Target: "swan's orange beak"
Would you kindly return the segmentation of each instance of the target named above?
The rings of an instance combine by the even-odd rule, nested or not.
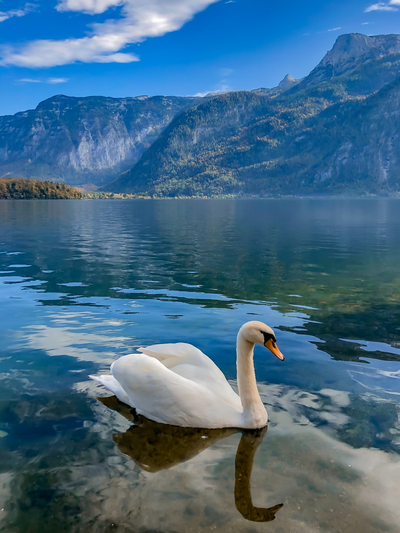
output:
[[[267,341],[264,346],[270,350],[276,357],[282,361],[286,360],[285,359],[284,355],[281,352],[277,346],[277,344],[271,339]]]

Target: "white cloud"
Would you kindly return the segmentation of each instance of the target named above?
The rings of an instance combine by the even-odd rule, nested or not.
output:
[[[47,78],[46,80],[40,79],[25,78],[17,80],[22,83],[40,83],[55,84],[59,84],[68,82],[70,80],[67,78]]]
[[[338,31],[342,29],[342,27],[334,27],[329,29],[317,32],[317,36],[319,34],[323,34],[327,32],[333,32]],[[302,35],[305,36],[311,35],[310,33],[306,33]]]
[[[24,78],[17,81],[20,81],[18,82],[25,83],[42,83],[41,80],[28,78]]]
[[[111,7],[119,6],[123,4],[123,0],[60,0],[56,8],[59,12],[66,11],[71,11],[87,13],[92,14],[100,14],[105,12]]]
[[[36,5],[29,3],[27,3],[23,9],[17,9],[11,10],[4,12],[0,11],[0,23],[14,17],[22,17],[36,9]]]
[[[131,44],[143,42],[146,38],[163,36],[167,33],[178,30],[198,13],[219,0],[60,0],[57,6],[58,11],[79,11],[85,13],[96,14],[101,13],[111,7],[121,5],[122,18],[109,19],[102,23],[95,23],[91,25],[92,36],[62,40],[41,40],[33,41],[27,44],[3,46],[0,51],[0,65],[6,66],[13,65],[22,67],[39,68],[51,67],[79,62],[88,63],[128,63],[140,60],[135,54],[122,52],[125,47]]]
[[[371,23],[368,22],[363,22],[362,25],[367,25]]]
[[[219,70],[220,79],[219,82],[215,88],[208,91],[204,91],[196,93],[192,96],[199,97],[203,97],[207,95],[215,95],[224,93],[229,92],[233,90],[229,82],[229,78],[235,71],[231,68],[224,67]]]
[[[213,90],[200,92],[189,96],[194,96],[199,98],[203,98],[206,96],[217,96],[218,94],[222,94],[229,93],[233,91],[229,86],[230,85],[226,85],[221,88],[222,89],[216,89],[214,92]]]
[[[374,4],[366,8],[364,12],[369,13],[367,12],[378,11],[397,11],[398,9],[390,4],[400,5],[400,2],[394,1],[392,1],[388,4],[386,3],[381,2],[376,4]]]
[[[197,93],[191,96],[198,97],[204,97],[210,95],[214,95],[223,94],[229,92],[233,91],[232,90],[229,85],[220,85],[218,89],[208,91],[200,92]]]
[[[13,17],[20,17],[25,15],[24,11],[20,10],[9,10],[11,11],[4,12],[0,12],[0,22],[4,22],[4,21],[9,19]]]
[[[46,82],[46,83],[51,84],[59,84],[66,83],[70,80],[67,78],[48,78]]]

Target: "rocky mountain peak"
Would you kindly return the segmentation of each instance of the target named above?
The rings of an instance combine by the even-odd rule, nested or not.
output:
[[[281,81],[278,86],[281,87],[285,87],[283,88],[289,87],[295,83],[296,83],[296,80],[289,74],[287,74]]]
[[[303,81],[299,86],[301,89],[321,82],[330,80],[331,78],[345,74],[357,68],[364,63],[387,56],[391,54],[400,53],[400,35],[393,35],[395,34],[371,36],[355,33],[341,35],[338,37],[332,49],[328,52],[317,66]]]
[[[353,33],[339,36],[333,47],[325,56],[319,66],[333,65],[334,69],[335,75],[341,74],[358,66],[363,62],[373,59],[400,52],[400,35],[387,35],[369,36],[361,34]]]

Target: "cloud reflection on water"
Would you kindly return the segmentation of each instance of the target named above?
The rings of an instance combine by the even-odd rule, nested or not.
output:
[[[260,385],[261,393],[268,406],[273,423],[255,458],[252,480],[253,501],[258,503],[283,501],[284,506],[267,529],[272,532],[291,531],[302,533],[317,532],[322,527],[327,531],[340,531],[344,533],[373,533],[383,530],[395,533],[400,519],[397,486],[400,473],[399,457],[374,449],[355,449],[325,432],[306,416],[301,407],[320,409],[320,396],[279,386]],[[167,435],[159,435],[163,427],[150,427],[141,435],[140,428],[132,427],[112,437],[121,451],[147,471],[137,471],[138,477],[131,488],[126,483],[125,467],[131,469],[132,464],[118,458],[119,472],[102,468],[104,477],[96,478],[99,485],[90,500],[98,508],[105,504],[116,524],[134,523],[138,531],[158,528],[157,524],[163,523],[163,531],[206,531],[214,524],[220,531],[249,531],[245,521],[236,514],[233,494],[235,482],[235,456],[240,437],[235,431],[227,430],[216,436],[209,447],[201,442],[194,456],[181,448],[182,440],[177,427],[172,433],[166,428]],[[108,408],[101,411],[104,425],[111,424]],[[170,442],[168,447],[163,446],[159,454],[157,448],[157,439]],[[343,405],[345,396],[336,395],[336,409]],[[110,405],[116,400],[104,399],[103,404]],[[254,531],[265,531],[254,522]],[[243,455],[252,454],[252,444]],[[130,495],[129,504],[123,494]],[[236,484],[239,475],[236,468]],[[112,490],[106,487],[112,482]]]

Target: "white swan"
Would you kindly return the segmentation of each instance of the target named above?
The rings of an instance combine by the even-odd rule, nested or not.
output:
[[[252,321],[242,325],[237,337],[237,373],[239,396],[232,389],[221,370],[203,353],[192,345],[183,343],[155,345],[139,349],[139,353],[121,357],[111,365],[111,375],[90,376],[116,395],[119,400],[135,409],[138,413],[156,422],[183,427],[208,428],[239,428],[254,429],[263,427],[267,424],[268,415],[257,390],[253,358],[255,344],[263,345],[283,362],[284,356],[277,347],[274,331],[262,322]]]

